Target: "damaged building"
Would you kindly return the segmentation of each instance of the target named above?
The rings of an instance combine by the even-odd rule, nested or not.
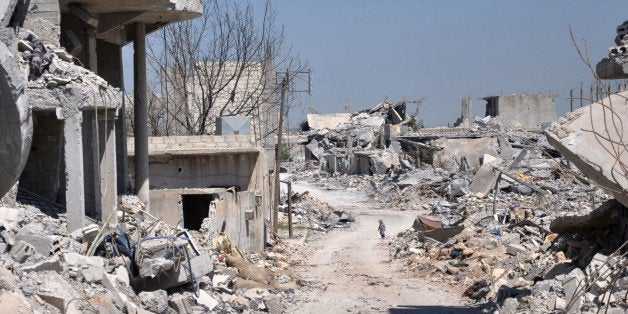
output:
[[[557,118],[554,99],[558,94],[552,93],[540,94],[520,94],[506,95],[488,96],[483,98],[486,102],[485,116],[489,116],[495,118],[500,125],[507,127],[512,127],[517,128],[522,127],[526,129],[542,129],[546,127]]]
[[[150,211],[154,216],[162,218],[165,223],[191,230],[200,230],[203,219],[208,218],[213,224],[207,228],[213,236],[221,232],[229,235],[236,245],[248,252],[259,252],[263,250],[265,241],[265,220],[269,219],[269,195],[264,195],[270,191],[265,157],[263,149],[255,144],[255,140],[252,135],[204,135],[192,136],[149,137],[150,196],[151,206]],[[133,161],[136,155],[132,148],[133,137],[129,141],[130,173],[134,175]]]
[[[135,3],[120,1],[11,0],[2,4],[2,24],[11,28],[2,28],[2,70],[7,74],[2,76],[3,96],[3,111],[7,111],[0,126],[8,141],[1,147],[3,176],[1,190],[3,194],[19,179],[19,194],[25,202],[46,202],[66,210],[68,229],[73,230],[85,226],[88,217],[101,222],[117,205],[117,195],[127,192],[128,173],[123,109],[122,46],[134,41],[136,53],[136,96],[136,106],[144,106],[146,97],[140,93],[145,82],[145,35],[170,23],[198,17],[201,13],[201,1],[158,1]]]

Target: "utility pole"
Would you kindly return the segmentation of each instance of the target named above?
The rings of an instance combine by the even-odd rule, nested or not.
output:
[[[293,237],[293,233],[292,216],[292,195],[291,182],[287,182],[288,192],[288,198],[287,202],[288,206],[288,224],[289,236],[287,237],[291,238]]]
[[[275,192],[274,196],[273,209],[273,231],[276,237],[278,230],[278,211],[280,196],[280,181],[281,153],[282,138],[283,132],[284,117],[284,113],[286,94],[288,90],[289,78],[290,73],[287,69],[285,76],[281,84],[281,97],[277,141],[275,152],[275,165],[274,174],[275,176],[274,185]]]

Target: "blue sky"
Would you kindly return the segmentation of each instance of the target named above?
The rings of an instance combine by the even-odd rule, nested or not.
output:
[[[580,43],[584,37],[588,40],[589,53],[594,65],[607,54],[607,48],[613,44],[616,26],[628,19],[628,1],[586,1],[582,0],[562,1],[495,1],[327,0],[308,1],[298,0],[275,0],[274,4],[279,22],[285,26],[288,42],[309,64],[313,72],[313,92],[311,96],[302,95],[298,100],[302,106],[291,111],[290,124],[294,125],[303,119],[310,103],[321,113],[343,112],[345,104],[350,103],[352,111],[368,108],[386,99],[391,100],[425,98],[420,117],[427,126],[447,125],[459,117],[461,98],[468,96],[474,97],[475,114],[483,115],[484,101],[477,99],[488,95],[551,91],[561,94],[555,99],[559,116],[569,110],[569,89],[579,87],[581,81],[587,89],[593,77],[578,57],[569,35],[569,25]],[[125,85],[132,90],[132,70],[125,69]],[[128,65],[132,57],[132,47],[126,47],[124,55]]]

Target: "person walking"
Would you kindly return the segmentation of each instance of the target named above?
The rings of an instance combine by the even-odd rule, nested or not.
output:
[[[385,238],[385,234],[386,228],[384,224],[382,219],[380,219],[378,220],[379,224],[378,230],[381,237],[383,239]]]

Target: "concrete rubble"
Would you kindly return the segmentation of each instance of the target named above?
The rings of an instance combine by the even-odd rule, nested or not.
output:
[[[142,208],[135,197],[123,196],[116,217],[118,223],[116,228],[94,225],[69,233],[66,228],[64,215],[60,213],[58,219],[43,214],[34,206],[22,205],[0,212],[0,221],[2,230],[0,260],[0,286],[4,287],[0,299],[3,309],[21,308],[23,312],[127,312],[148,311],[156,313],[199,313],[214,311],[225,312],[266,311],[265,301],[279,295],[291,294],[285,284],[287,277],[290,289],[295,286],[294,280],[289,279],[287,257],[278,252],[269,252],[263,255],[246,254],[232,244],[226,235],[219,236],[220,241],[191,241],[171,226],[143,215]],[[54,238],[52,249],[40,250],[42,239]],[[40,237],[19,237],[20,232],[36,232]],[[200,231],[189,231],[195,240],[204,238]],[[14,210],[19,210],[19,216],[13,217]],[[273,250],[282,250],[278,244]],[[284,295],[280,299],[290,299]]]
[[[390,138],[387,147],[353,141],[352,146],[377,150],[381,153],[397,145],[396,162],[381,171],[355,175],[350,171],[331,171],[324,156],[338,150],[347,151],[347,137],[362,131],[362,127],[352,122],[347,114],[343,124],[335,117],[331,123],[315,122],[321,129],[306,131],[310,139],[308,147],[313,157],[308,162],[292,164],[287,180],[303,181],[332,190],[337,189],[365,191],[374,200],[400,210],[417,210],[419,214],[414,222],[408,222],[409,229],[399,234],[388,243],[393,258],[405,260],[405,271],[418,274],[421,278],[450,284],[471,301],[502,313],[526,312],[593,312],[598,310],[627,311],[628,274],[625,270],[627,260],[622,246],[626,240],[628,210],[622,203],[626,196],[624,164],[627,153],[618,154],[619,163],[602,149],[591,150],[592,135],[577,121],[589,121],[588,115],[601,116],[599,104],[593,103],[591,108],[584,108],[558,120],[546,133],[505,128],[499,124],[476,124],[473,128],[426,129]],[[299,202],[303,195],[293,195],[292,219],[296,226],[311,228],[313,219],[306,216],[309,206]],[[616,116],[623,117],[625,94],[611,96]],[[284,210],[281,220],[285,222],[288,210]],[[600,137],[614,137],[601,132]],[[614,141],[625,143],[621,138]]]
[[[508,117],[463,117],[457,127],[422,129],[406,110],[406,102],[384,102],[360,112],[328,115],[310,114],[302,127],[304,162],[289,163],[287,181],[303,181],[332,190],[362,191],[391,209],[417,211],[416,219],[408,222],[408,229],[386,239],[393,259],[403,260],[407,273],[450,284],[463,297],[504,313],[527,312],[594,312],[598,310],[627,311],[628,280],[626,248],[628,237],[628,187],[626,139],[626,91],[596,102],[560,118],[542,134],[546,120],[534,122],[534,131],[508,127]],[[53,207],[10,202],[0,206],[0,309],[14,313],[120,312],[187,313],[281,312],[282,305],[293,302],[294,290],[307,284],[292,274],[290,268],[304,261],[281,237],[267,240],[269,247],[258,253],[247,252],[224,231],[216,231],[211,217],[205,218],[198,230],[187,230],[151,215],[136,196],[111,194],[110,205],[92,195],[93,206],[100,208],[94,220],[83,215],[86,199],[83,190],[83,172],[67,173],[68,205],[82,210],[74,212]],[[74,57],[56,42],[43,42],[35,32],[17,26],[0,31],[0,123],[7,145],[0,146],[0,196],[13,189],[26,163],[33,135],[30,109],[54,113],[55,117],[77,127],[72,134],[81,134],[80,110],[90,106],[117,112],[122,102],[122,92],[94,73],[77,64]],[[305,192],[281,195],[279,224],[283,230],[290,220],[306,242],[308,236],[324,234],[333,229],[350,228],[355,219],[352,213],[331,207]],[[610,55],[624,65],[627,30],[618,28],[617,47]],[[6,27],[19,1],[13,0],[0,3],[0,22]],[[76,163],[71,153],[84,151],[77,144],[65,157],[65,164]],[[260,196],[250,192],[251,204]],[[117,178],[109,177],[112,188]]]

